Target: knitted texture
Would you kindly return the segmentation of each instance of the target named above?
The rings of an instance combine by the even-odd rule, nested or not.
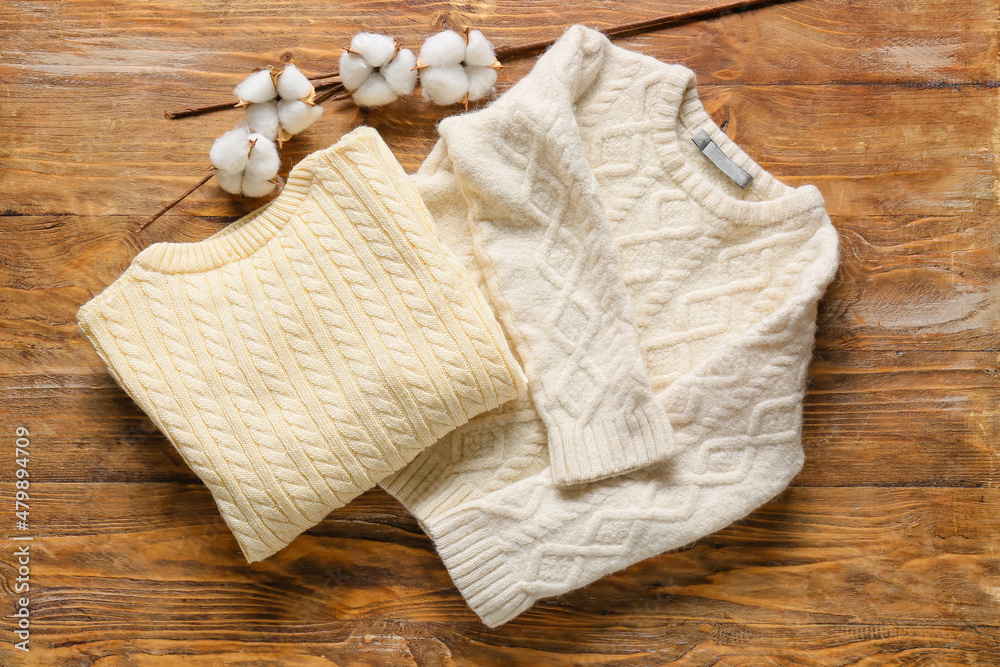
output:
[[[442,129],[463,195],[469,200],[475,244],[487,274],[490,290],[524,361],[535,405],[547,431],[552,476],[558,484],[570,485],[618,475],[664,459],[673,451],[673,435],[663,407],[654,398],[640,351],[632,306],[617,257],[612,230],[582,144],[560,141],[573,132],[576,120],[546,98],[520,100],[523,106],[542,105],[536,110],[511,108],[492,137],[484,137],[476,120]],[[500,120],[496,111],[486,114]]]
[[[381,483],[415,514],[434,542],[460,592],[486,624],[494,627],[518,615],[540,598],[565,593],[646,558],[685,545],[744,516],[780,492],[802,467],[802,404],[819,299],[837,269],[837,237],[815,186],[787,187],[762,169],[714,124],[699,101],[692,71],[616,47],[599,33],[577,25],[566,32],[519,83],[486,109],[442,121],[441,139],[414,178],[444,241],[461,257],[498,312],[529,377],[530,395],[470,421]],[[665,419],[659,431],[633,441],[635,459],[673,452],[669,459],[586,485],[563,487],[567,472],[628,468],[617,459],[617,432],[567,444],[563,423],[550,412],[601,404],[594,392],[611,394],[628,432],[640,421],[625,421],[633,409],[655,414],[643,400],[647,385]],[[728,180],[695,146],[690,137],[702,130],[754,180],[744,191]],[[531,319],[533,291],[544,308]],[[541,322],[554,329],[548,339]]]
[[[413,459],[416,454],[473,417],[525,393],[524,377],[492,312],[461,263],[436,238],[427,212],[410,181],[375,131],[360,127],[332,147],[310,154],[294,168],[278,198],[202,242],[182,244],[156,243],[140,253],[122,276],[79,310],[79,323],[116,379],[168,438],[208,488],[250,562],[270,556],[314,524]]]

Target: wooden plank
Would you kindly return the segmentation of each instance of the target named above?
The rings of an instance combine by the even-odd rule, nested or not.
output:
[[[709,112],[745,150],[770,172],[791,185],[816,184],[823,192],[829,212],[835,216],[996,214],[993,186],[996,168],[990,141],[997,124],[997,90],[984,88],[924,89],[896,86],[873,86],[860,96],[856,86],[745,85],[703,85],[699,90]],[[0,137],[9,147],[0,176],[7,210],[26,215],[129,215],[144,219],[199,179],[213,139],[231,127],[238,117],[228,112],[178,121],[159,119],[160,110],[173,105],[167,99],[131,106],[117,117],[115,130],[94,143],[92,131],[67,118],[61,106],[39,112],[37,98],[8,101],[6,113],[29,118],[25,124],[9,125]],[[391,107],[371,114],[370,123],[380,131],[405,168],[414,171],[433,144],[433,125],[443,114],[417,103],[408,105],[405,118]],[[358,122],[355,109],[343,114],[332,108],[314,126],[290,143],[283,156],[288,166],[309,152],[329,145]],[[213,184],[203,187],[177,210],[178,215],[235,216],[248,211],[261,202],[236,202]],[[72,113],[96,118],[107,114],[106,100],[85,98]],[[962,127],[962,133],[941,132],[941,126]],[[22,137],[31,137],[31,146],[22,149]],[[152,143],[146,138],[152,130],[157,137]],[[156,234],[162,234],[166,223],[160,223]],[[72,168],[63,160],[72,154]],[[170,224],[186,224],[183,218]]]
[[[713,21],[669,29],[623,40],[629,46],[668,61],[681,62],[697,72],[701,83],[728,83],[736,80],[755,85],[795,82],[800,84],[863,83],[907,83],[915,85],[994,84],[996,80],[997,42],[994,10],[988,3],[956,3],[949,0],[936,0],[914,3],[896,0],[874,3],[861,3],[844,0],[820,0],[777,5],[764,10],[739,13]],[[643,18],[654,15],[661,3],[641,3]]]
[[[1000,346],[1000,268],[995,260],[995,217],[964,215],[956,216],[836,216],[841,243],[841,267],[821,306],[817,344],[818,350],[990,350]],[[224,223],[217,219],[168,217],[151,230],[148,239],[129,234],[135,223],[127,218],[14,216],[0,223],[0,357],[0,368],[10,372],[32,372],[40,366],[55,372],[89,367],[101,373],[102,365],[76,326],[76,310],[124,271],[135,254],[149,242],[169,239],[175,242],[195,241],[221,229]]]
[[[896,352],[842,352],[820,351],[812,364],[804,413],[803,436],[807,463],[794,484],[833,486],[950,486],[969,487],[996,486],[1000,469],[1000,382],[996,374],[996,352],[969,353],[900,351]]]
[[[777,665],[791,667],[827,667],[831,665],[880,664],[925,664],[937,667],[995,665],[1000,632],[993,628],[939,625],[897,626],[853,624],[773,625],[688,621],[648,629],[637,642],[619,626],[603,627],[593,632],[604,639],[605,653],[596,654],[578,646],[570,636],[550,630],[548,651],[526,646],[528,638],[484,636],[467,624],[407,623],[386,619],[361,623],[327,622],[314,625],[306,638],[282,623],[267,623],[269,639],[248,644],[235,631],[223,639],[211,639],[209,628],[187,636],[161,633],[145,627],[121,626],[112,638],[96,637],[86,632],[58,636],[58,644],[45,635],[38,646],[56,664],[96,664],[106,666],[162,667],[179,663],[193,667],[330,667],[345,665],[352,667],[437,666],[504,667],[550,665],[620,665],[629,667],[731,665]],[[0,659],[12,655],[9,645],[0,644]],[[294,636],[294,644],[276,638]]]
[[[818,349],[892,349],[989,350],[1000,344],[1000,272],[995,261],[993,218],[982,216],[835,217],[841,237],[841,268],[820,311]],[[146,242],[168,239],[178,242],[197,240],[219,230],[224,223],[216,219],[167,218],[144,239],[130,234],[134,222],[124,218],[12,216],[0,228],[0,323],[0,366],[11,371],[29,371],[39,365],[52,368],[101,367],[89,344],[81,337],[75,323],[76,309],[117,277]]]
[[[296,651],[313,642],[339,656],[339,649],[370,650],[398,657],[428,632],[465,664],[491,664],[489,660],[567,660],[592,655],[680,661],[742,656],[773,656],[793,664],[847,664],[827,661],[895,654],[923,656],[935,664],[987,656],[1000,632],[997,520],[984,520],[982,509],[1000,502],[996,490],[792,489],[746,519],[687,548],[643,562],[574,593],[543,602],[508,625],[492,631],[478,624],[455,590],[427,540],[404,529],[366,523],[363,516],[342,510],[271,559],[250,566],[242,561],[233,539],[218,522],[200,524],[200,512],[184,512],[185,494],[159,493],[177,485],[43,484],[34,492],[66,519],[52,515],[31,544],[38,646],[101,652],[121,643],[146,645],[168,655],[177,637],[201,647],[206,655],[237,653],[294,630]],[[164,512],[131,511],[130,526],[116,519],[116,504],[174,509],[177,518],[188,517],[188,527],[163,520]],[[372,494],[366,512],[402,513],[384,493]],[[83,505],[92,519],[85,528],[71,524]],[[359,533],[341,530],[351,523]],[[349,639],[367,637],[361,646]]]
[[[51,6],[13,6],[0,14],[0,29],[15,76],[4,81],[37,81],[38,75],[56,78],[68,72],[87,74],[112,73],[124,67],[167,80],[176,72],[199,77],[258,66],[263,57],[276,64],[289,54],[319,72],[334,68],[340,50],[357,30],[366,29],[394,35],[408,48],[417,48],[427,36],[444,25],[481,27],[498,46],[558,37],[565,28],[579,21],[598,29],[717,3],[697,0],[603,2],[580,7],[552,3],[535,5],[512,1],[430,5],[418,2],[344,2],[334,16],[324,3],[313,0],[295,3],[293,11],[261,11],[251,4],[220,9],[211,4],[184,2],[147,2],[107,8],[92,0],[78,0]],[[989,3],[957,3],[952,0],[938,0],[916,4],[900,1],[861,4],[847,0],[802,0],[695,22],[621,40],[625,46],[692,67],[709,81],[729,82],[739,78],[753,84],[875,82],[985,83],[994,80],[997,49],[995,15]],[[61,30],[37,34],[22,29],[37,21],[57,24]],[[530,63],[514,62],[519,77]],[[174,24],[164,24],[163,15],[173,13]],[[95,24],[94,11],[100,11],[101,21]]]
[[[845,196],[866,204],[849,212],[944,214],[973,209],[991,189],[993,163],[984,144],[996,122],[996,94],[989,73],[996,54],[995,16],[982,4],[926,3],[915,13],[844,2],[801,2],[629,39],[626,44],[666,59],[684,61],[697,71],[718,120],[741,128],[736,137],[777,174],[801,181],[822,179],[834,214],[846,213]],[[291,54],[310,72],[334,69],[338,47],[352,33],[352,26],[315,20],[318,4],[305,5],[293,15],[264,21],[254,8],[228,15],[221,25],[216,10],[185,6],[186,20],[211,26],[179,39],[152,19],[176,7],[168,3],[140,5],[111,12],[99,30],[90,25],[91,0],[60,4],[52,20],[63,30],[40,33],[17,28],[37,18],[32,8],[8,12],[9,42],[0,72],[9,93],[0,112],[8,120],[0,136],[7,176],[0,175],[9,209],[24,214],[148,215],[197,180],[212,139],[233,125],[235,112],[168,123],[161,111],[207,101],[223,101],[242,72],[265,61],[277,64]],[[558,26],[543,33],[556,35],[581,14],[540,12],[495,4],[482,14],[437,12],[415,19],[411,11],[387,12],[368,27],[392,32],[409,31],[417,42],[434,23],[478,17],[497,25],[497,41],[537,38],[539,17]],[[407,169],[414,170],[431,146],[434,122],[452,112],[414,101],[390,106],[372,117]],[[318,125],[293,142],[285,153],[290,165],[309,152],[327,145],[359,122],[356,111],[347,103],[331,105]],[[206,187],[180,213],[231,216],[250,209],[251,203],[234,204],[218,188]],[[596,26],[650,16],[675,5],[615,3],[606,10],[586,13]],[[505,86],[525,74],[532,61],[514,63]],[[887,84],[859,97],[853,85],[859,82]],[[941,119],[964,131],[943,141]],[[836,171],[818,174],[818,163],[829,160]],[[224,30],[244,19],[248,32]],[[915,89],[912,85],[956,86],[968,87]],[[34,194],[40,190],[49,192],[43,204]],[[942,198],[936,183],[954,196]],[[78,169],[89,177],[69,179]],[[142,71],[142,79],[120,76]],[[101,118],[99,127],[82,119]],[[68,40],[76,49],[59,49]],[[763,86],[756,94],[744,88]]]
[[[839,273],[827,292],[819,317],[817,349],[956,350],[993,350],[1000,345],[1000,270],[995,260],[996,230],[994,217],[958,216],[932,217],[845,217],[835,218],[841,243],[841,263]]]
[[[649,616],[663,622],[692,618],[753,623],[867,623],[1000,625],[1000,547],[996,540],[1000,519],[990,509],[1000,502],[1000,490],[990,489],[916,489],[792,487],[748,517],[685,548],[640,563],[578,591],[545,602],[526,614],[524,622],[547,628],[553,615],[581,630],[605,614]],[[322,606],[324,619],[355,619],[375,616],[418,621],[474,621],[428,541],[396,502],[379,490],[336,512],[273,557],[247,565],[202,487],[174,484],[60,483],[32,483],[32,569],[56,618],[67,608],[100,616],[101,600],[119,600],[122,614],[145,619],[158,608],[180,626],[188,616],[181,599],[203,599],[207,612],[223,612],[236,624],[262,615],[290,613],[307,598]],[[0,557],[10,568],[10,553]]]
[[[998,487],[1000,451],[1000,382],[996,374],[996,352],[842,351],[819,350],[812,365],[804,414],[805,468],[794,483],[807,486],[867,486]],[[6,396],[4,410],[10,424],[26,426],[38,446],[31,466],[45,482],[156,482],[197,483],[197,479],[159,431],[107,374],[97,368],[73,374],[19,375],[0,378],[0,395]]]

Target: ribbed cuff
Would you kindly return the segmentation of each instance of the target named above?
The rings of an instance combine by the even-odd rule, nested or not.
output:
[[[548,425],[550,454],[553,479],[557,485],[566,486],[591,482],[628,473],[664,460],[674,453],[676,446],[672,428],[662,406],[654,401],[634,412],[582,425],[576,423]]]
[[[431,538],[453,581],[471,608],[489,628],[494,628],[511,620],[531,607],[537,599],[523,590],[523,581],[510,567],[510,556],[503,547],[510,548],[497,538],[485,516],[477,511],[460,511],[423,526]]]

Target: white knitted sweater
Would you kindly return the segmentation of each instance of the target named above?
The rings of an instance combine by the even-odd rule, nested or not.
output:
[[[434,542],[459,590],[487,625],[497,626],[520,614],[540,598],[565,593],[646,558],[685,545],[744,516],[780,492],[802,466],[801,419],[806,372],[814,337],[816,306],[837,265],[837,237],[815,186],[787,187],[759,167],[714,124],[699,101],[692,71],[613,46],[599,33],[577,25],[566,32],[522,81],[484,110],[443,120],[438,144],[414,178],[443,239],[461,257],[490,298],[527,371],[532,395],[480,416],[443,439],[382,485],[413,512]],[[722,174],[691,141],[702,130],[754,180],[744,191]],[[625,443],[614,428],[602,427],[606,438],[581,433],[578,422],[617,419],[634,441]],[[588,478],[609,478],[569,488],[560,484]]]

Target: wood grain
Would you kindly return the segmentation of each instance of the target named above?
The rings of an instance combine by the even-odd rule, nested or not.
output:
[[[811,486],[878,486],[998,488],[1000,455],[1000,389],[995,352],[817,350],[811,369],[804,419],[807,465],[793,484]],[[156,428],[107,375],[82,369],[78,373],[53,375],[13,375],[0,379],[0,390],[9,396],[5,408],[12,423],[25,423],[46,447],[31,463],[46,482],[77,482],[82,468],[91,482],[173,482],[193,485],[199,481]],[[892,447],[858,447],[868,440],[878,443],[892,443]],[[60,416],[51,422],[37,419],[39,414]]]
[[[402,511],[380,491],[338,512],[271,559],[251,565],[242,562],[234,540],[212,511],[210,498],[199,485],[89,483],[40,485],[46,527],[35,546],[34,569],[46,593],[35,609],[43,640],[50,635],[66,642],[99,645],[117,640],[146,641],[180,635],[238,641],[295,626],[299,641],[324,644],[369,625],[396,625],[405,636],[431,624],[496,650],[543,651],[554,659],[583,654],[634,656],[665,640],[698,644],[711,640],[757,652],[769,636],[792,633],[804,652],[845,650],[838,642],[878,630],[929,653],[969,641],[940,630],[939,626],[983,626],[987,637],[997,637],[996,598],[1000,576],[995,540],[997,521],[983,522],[983,509],[1000,501],[997,490],[962,489],[792,488],[752,516],[682,550],[651,559],[572,594],[544,602],[508,626],[490,632],[482,628],[449,583],[428,542],[410,521],[379,521]],[[117,497],[134,509],[126,521],[93,502],[100,497]],[[88,504],[89,526],[73,526],[73,519]],[[472,664],[490,653],[481,645]],[[165,505],[192,510],[163,513]],[[819,628],[823,642],[804,631]],[[938,641],[927,646],[918,643],[936,635]],[[528,653],[516,664],[533,664]],[[125,632],[114,620],[130,622]]]
[[[757,161],[793,186],[810,182],[821,188],[831,215],[922,215],[995,214],[992,153],[984,140],[996,121],[998,91],[991,88],[929,89],[875,84],[861,97],[853,85],[830,86],[707,84],[698,88],[708,110]],[[58,115],[36,115],[22,132],[27,132],[40,147],[12,150],[4,176],[0,176],[7,208],[31,216],[89,215],[129,215],[143,220],[201,178],[211,141],[232,126],[235,117],[227,113],[176,121],[157,118],[168,103],[166,99],[152,108],[126,112],[110,141],[93,144],[94,128],[78,127],[72,137],[64,138],[66,119]],[[369,123],[380,131],[405,168],[413,171],[429,150],[435,122],[442,112],[412,103],[403,122],[390,107],[373,113]],[[307,153],[331,143],[358,122],[353,112],[337,115],[332,111],[290,145],[285,161],[297,161]],[[233,216],[249,210],[249,203],[241,207],[212,182],[186,201],[176,213],[204,216]],[[51,147],[70,153],[88,175],[85,182],[67,183],[68,166]],[[31,97],[10,102],[9,111],[16,117],[30,116]],[[109,112],[91,99],[79,110],[89,117],[101,117]],[[160,235],[165,225],[183,223],[175,213],[150,229]],[[946,120],[964,132],[950,135],[934,131]],[[822,133],[817,134],[817,109],[823,109]],[[419,142],[403,136],[413,134],[427,138]],[[58,103],[59,93],[52,90],[50,103]],[[23,138],[7,137],[15,148]],[[153,133],[152,143],[141,139]]]
[[[577,21],[601,27],[704,5],[706,0],[561,3],[282,0],[278,2],[37,0],[0,5],[0,442],[10,443],[17,424],[32,432],[32,653],[15,652],[9,625],[15,563],[9,538],[0,557],[3,590],[0,664],[117,666],[542,665],[1000,665],[1000,290],[998,205],[1000,0],[802,0],[624,39],[621,44],[695,70],[708,112],[761,164],[789,184],[817,184],[840,233],[841,267],[821,306],[804,416],[805,469],[785,492],[746,518],[685,548],[640,563],[573,593],[544,601],[511,623],[490,631],[468,610],[415,519],[385,493],[373,490],[330,516],[271,559],[247,565],[204,487],[154,426],[113,381],[75,324],[79,306],[112,282],[149,243],[203,239],[257,204],[231,199],[211,183],[140,235],[139,222],[199,179],[212,140],[237,120],[233,112],[167,122],[164,110],[226,100],[246,70],[293,60],[309,74],[333,69],[342,46],[360,28],[387,32],[412,48],[440,27],[481,27],[499,45],[553,37]],[[434,143],[434,124],[450,112],[413,99],[378,110],[368,117],[408,170],[415,170]],[[285,168],[362,122],[355,108],[329,103],[320,122],[287,146]],[[13,457],[0,456],[0,508],[13,505]],[[499,88],[505,90],[531,68],[532,58],[507,63]],[[12,537],[10,517],[0,517],[0,536]]]

